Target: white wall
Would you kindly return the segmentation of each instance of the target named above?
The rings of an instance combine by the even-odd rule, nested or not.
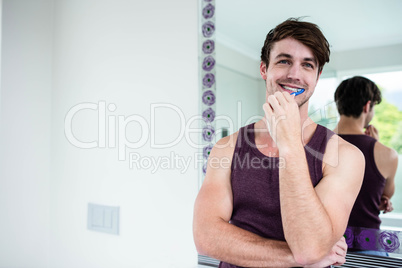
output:
[[[217,81],[217,103],[216,105],[217,115],[226,116],[232,119],[230,124],[227,120],[216,120],[216,127],[219,132],[222,127],[229,129],[229,134],[233,133],[246,124],[249,124],[258,121],[257,116],[263,116],[263,111],[262,106],[265,101],[266,93],[264,80],[261,77],[259,71],[260,62],[250,57],[222,44],[218,43],[216,51],[217,53],[217,67],[216,71]],[[230,131],[232,127],[234,131]]]
[[[119,161],[119,150],[108,142],[108,135],[104,148],[83,149],[70,144],[65,135],[64,121],[70,109],[81,103],[114,104],[117,109],[112,112],[106,109],[106,118],[122,118],[128,120],[129,116],[142,117],[146,126],[151,123],[151,103],[167,103],[177,106],[187,119],[198,114],[197,1],[118,1],[104,0],[10,1],[3,4],[2,115],[2,132],[1,209],[10,223],[1,223],[0,267],[177,267],[191,267],[196,265],[196,253],[192,237],[192,219],[193,205],[198,188],[194,154],[198,151],[182,139],[173,147],[162,149],[151,148],[150,139],[138,149],[126,148],[126,155],[136,153],[149,160],[171,159],[169,164],[174,165],[175,157],[191,161],[191,166],[181,174],[180,166],[163,166],[154,173],[149,169],[130,168],[128,159]],[[116,236],[87,230],[87,206],[89,202],[120,207],[120,234]],[[179,128],[183,123],[174,109],[162,108],[156,110],[156,143],[172,142],[179,134]],[[77,113],[72,120],[73,135],[81,141],[98,141],[98,110],[85,110]],[[131,122],[126,127],[127,139],[134,142],[145,136],[148,127],[141,129],[139,123]],[[124,139],[118,139],[119,130],[114,130],[117,142]]]
[[[402,58],[402,53],[399,52],[402,50],[402,44],[395,44],[397,45],[384,46],[360,49],[343,51],[337,51],[331,52],[330,62],[324,66],[322,77],[336,77],[340,74],[358,70],[376,70],[377,73],[380,70],[389,71],[396,67],[400,69]]]
[[[47,267],[49,252],[49,224],[50,220],[49,207],[50,155],[51,90],[51,15],[52,6],[50,1],[8,1],[4,0],[2,8],[2,30],[1,91],[0,188],[0,208],[2,220],[0,226],[0,267]]]

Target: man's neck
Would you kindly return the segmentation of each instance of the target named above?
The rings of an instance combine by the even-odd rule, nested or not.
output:
[[[359,118],[355,118],[342,115],[338,123],[336,128],[334,130],[335,133],[340,134],[364,134],[364,119],[361,115]]]
[[[270,147],[276,147],[276,146],[267,128],[266,118],[264,118],[256,122],[254,127],[255,131],[255,136],[256,140],[258,139],[260,143],[266,144]],[[301,117],[301,127],[302,131],[303,145],[307,144],[310,140],[315,131],[317,125],[312,119],[307,116],[305,117]]]

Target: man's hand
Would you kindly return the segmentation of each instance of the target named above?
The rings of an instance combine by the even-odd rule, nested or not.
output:
[[[384,214],[388,212],[394,211],[393,210],[392,202],[391,202],[389,197],[385,195],[382,195],[381,199],[381,203],[379,207],[380,212],[381,211],[383,211]]]
[[[345,239],[342,235],[342,237],[333,247],[330,252],[326,255],[324,259],[323,258],[320,262],[310,265],[304,267],[315,267],[319,268],[326,267],[332,265],[340,266],[346,262],[346,258],[347,246]]]
[[[268,126],[268,130],[272,138],[279,148],[283,145],[287,145],[291,146],[291,142],[297,141],[300,142],[301,140],[301,133],[300,114],[298,105],[294,99],[295,97],[286,92],[276,92],[272,95],[268,96],[267,101],[263,106]]]
[[[379,134],[377,129],[372,125],[369,125],[366,127],[365,134],[372,137],[377,140],[379,140]]]

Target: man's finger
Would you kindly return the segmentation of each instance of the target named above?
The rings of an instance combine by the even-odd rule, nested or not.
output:
[[[282,92],[284,93],[278,92],[277,91],[274,95],[277,99],[279,104],[286,110],[287,105],[289,102],[288,97],[287,99],[287,95],[289,95],[289,93],[287,92]]]
[[[265,111],[266,116],[272,116],[273,112],[273,110],[272,106],[268,103],[264,103],[263,107],[264,113]]]
[[[346,255],[346,250],[340,247],[337,247],[335,252],[336,252],[337,255],[345,257]]]
[[[280,106],[280,105],[277,98],[275,97],[277,96],[271,95],[269,97],[268,95],[267,101],[271,106],[272,107],[274,112],[278,110]]]

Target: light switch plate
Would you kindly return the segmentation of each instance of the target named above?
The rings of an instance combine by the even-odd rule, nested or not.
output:
[[[100,205],[98,204],[88,203],[88,229],[90,230],[107,233],[112,234],[119,235],[119,213],[120,207]]]

